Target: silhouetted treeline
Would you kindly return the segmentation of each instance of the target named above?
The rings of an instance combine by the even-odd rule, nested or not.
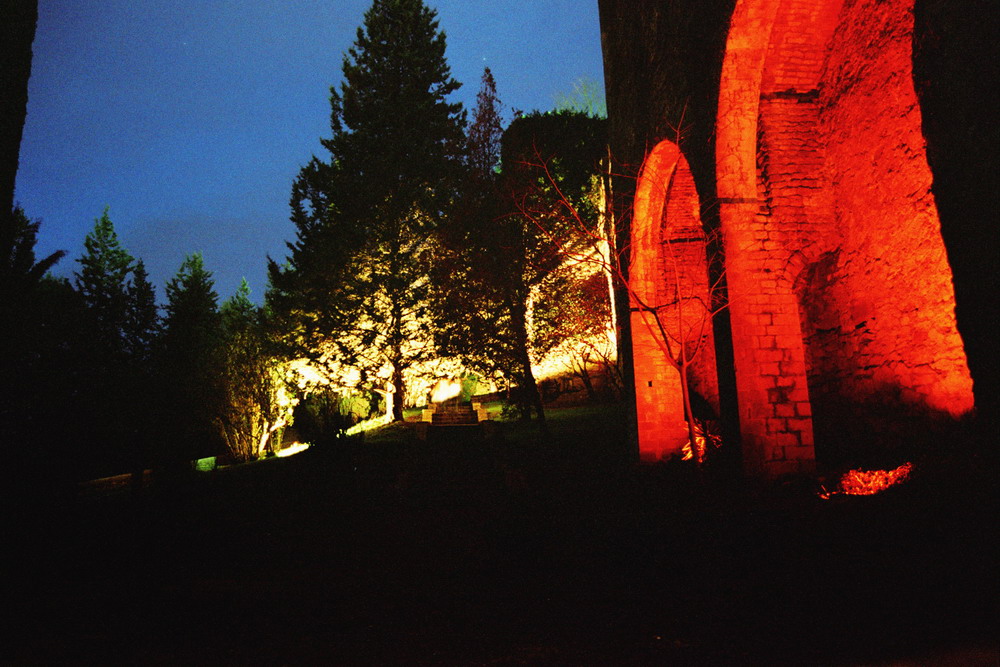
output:
[[[0,433],[14,464],[7,468],[26,485],[53,485],[150,468],[161,471],[182,469],[197,458],[229,452],[238,458],[254,458],[273,430],[273,414],[259,415],[276,383],[264,313],[249,300],[246,285],[220,308],[212,279],[199,254],[189,256],[166,287],[167,301],[161,311],[143,264],[122,248],[106,210],[88,235],[72,281],[47,274],[65,253],[59,252],[38,261],[33,252],[39,226],[17,208],[4,222],[0,239],[0,321],[4,330],[0,340]],[[258,414],[257,424],[248,423],[246,415]]]

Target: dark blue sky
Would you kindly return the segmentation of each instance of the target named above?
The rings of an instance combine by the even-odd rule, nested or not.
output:
[[[72,277],[84,237],[107,205],[125,249],[143,259],[160,292],[188,252],[202,251],[222,299],[233,293],[244,275],[258,301],[265,286],[265,255],[285,258],[284,242],[294,237],[287,206],[292,180],[314,152],[326,159],[318,139],[329,135],[329,86],[340,83],[342,54],[352,43],[370,0],[40,0],[28,105],[15,196],[30,217],[42,219],[38,255],[65,248],[69,253],[54,272]],[[553,108],[555,96],[570,91],[578,78],[603,81],[596,0],[430,0],[448,40],[447,56],[454,77],[464,84],[456,97],[471,111],[484,65],[492,68],[503,104],[525,110]]]

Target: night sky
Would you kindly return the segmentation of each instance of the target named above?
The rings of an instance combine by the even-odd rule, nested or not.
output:
[[[266,284],[265,255],[283,259],[294,232],[287,214],[292,179],[313,154],[328,158],[318,139],[329,135],[329,86],[340,83],[342,55],[351,45],[371,0],[142,0],[41,0],[15,197],[30,218],[42,220],[37,256],[62,248],[70,254],[57,265],[55,274],[72,277],[85,237],[106,206],[127,251],[144,260],[160,295],[188,252],[201,251],[222,299],[233,293],[245,275],[258,302]],[[509,108],[547,110],[581,78],[603,83],[597,0],[431,0],[448,41],[447,57],[454,77],[464,84],[456,96],[471,113],[484,65],[493,70],[501,100]]]

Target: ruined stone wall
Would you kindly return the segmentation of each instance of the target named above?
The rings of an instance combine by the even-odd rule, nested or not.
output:
[[[960,39],[948,26],[963,24],[965,33],[977,33],[943,7],[925,8],[915,37],[912,0],[738,0],[730,11],[719,3],[700,8],[684,2],[600,0],[612,145],[630,157],[651,149],[687,106],[678,141],[689,160],[702,202],[702,221],[722,232],[743,455],[747,468],[770,477],[812,470],[817,456],[826,463],[862,463],[868,454],[888,451],[970,411],[973,402],[964,346],[955,325],[955,294],[935,199],[939,190],[953,196],[955,217],[995,251],[997,234],[979,233],[997,221],[970,221],[975,204],[959,196],[959,155],[936,146],[937,168],[950,177],[941,184],[928,168],[920,106],[913,87],[913,43],[932,56],[916,55],[925,75],[969,77],[947,58],[933,56],[936,39]],[[986,288],[968,289],[972,279],[996,284],[996,271],[986,276],[982,249],[957,254],[954,231],[948,247],[952,262],[970,261],[953,274],[962,278],[960,294],[985,294]],[[948,122],[942,84],[924,80],[925,99],[937,100],[934,136],[955,144]],[[699,52],[683,29],[692,24],[708,37],[724,30],[724,54],[708,38]],[[718,89],[714,98],[692,81],[692,71]],[[976,93],[961,90],[965,116]],[[967,306],[964,332],[978,330]],[[996,194],[984,202],[985,212],[995,211]],[[706,116],[715,113],[712,127],[706,131]],[[991,361],[980,351],[981,369]]]
[[[911,74],[912,0],[882,2],[776,0],[736,4],[721,84],[717,153],[720,206],[730,280],[741,427],[750,466],[770,476],[809,469],[818,441],[820,458],[855,460],[872,450],[883,451],[927,431],[928,419],[939,413],[956,418],[971,410],[972,397],[963,348],[955,328],[953,291],[934,205]]]
[[[681,398],[681,383],[676,364],[676,342],[662,335],[660,328],[667,323],[665,309],[672,299],[665,283],[664,241],[665,235],[664,215],[669,203],[668,194],[673,177],[680,166],[681,155],[676,145],[666,141],[660,143],[648,156],[637,181],[630,228],[629,255],[629,316],[634,372],[633,385],[635,394],[638,448],[641,460],[653,461],[679,454],[688,437]],[[691,210],[684,217],[685,226],[690,226]]]
[[[712,320],[712,291],[708,273],[708,239],[701,223],[699,200],[693,177],[686,159],[669,142],[665,142],[676,152],[677,162],[672,174],[663,178],[666,186],[660,216],[648,222],[661,226],[657,262],[657,304],[661,306],[661,319],[674,347],[676,358],[684,357],[691,389],[704,402],[696,401],[709,413],[700,416],[718,418],[719,401]],[[644,221],[634,220],[634,226]]]
[[[938,219],[911,72],[912,0],[847,0],[829,45],[820,90],[820,141],[825,147],[823,179],[832,200],[837,225],[822,251],[829,253],[801,284],[801,297],[806,304],[805,335],[811,363],[809,374],[818,431],[827,438],[828,456],[857,461],[869,450],[888,450],[929,435],[936,416],[960,417],[972,409],[972,388],[962,343],[956,328],[954,292]]]
[[[631,230],[630,300],[637,414],[640,456],[652,461],[681,454],[688,437],[682,397],[682,372],[700,399],[692,401],[699,407],[698,419],[717,417],[719,408],[705,233],[700,222],[700,207],[693,177],[687,162],[676,144],[664,140],[650,152],[637,183]]]
[[[815,459],[814,407],[808,377],[810,362],[802,337],[801,312],[794,284],[801,269],[829,243],[833,219],[831,198],[822,177],[824,146],[817,132],[819,119],[818,94],[825,49],[837,20],[839,2],[816,3],[805,0],[786,0],[756,7],[763,11],[755,17],[746,12],[742,27],[760,31],[755,58],[760,67],[758,91],[745,91],[741,106],[732,111],[746,116],[741,149],[755,138],[757,211],[749,221],[749,211],[729,216],[726,235],[734,257],[743,267],[734,318],[741,332],[741,408],[744,432],[752,454],[751,466],[772,475],[810,470]],[[750,134],[756,94],[756,135]]]
[[[719,201],[729,283],[740,422],[746,464],[752,471],[769,476],[812,471],[815,461],[813,425],[799,307],[793,284],[806,254],[819,244],[830,224],[829,209],[821,180],[822,148],[816,141],[816,99],[826,37],[832,30],[834,9],[799,0],[736,3],[721,79],[716,151]]]
[[[627,271],[636,178],[646,156],[663,140],[678,143],[690,166],[700,202],[700,222],[709,230],[718,230],[718,211],[715,192],[714,139],[715,112],[728,18],[735,0],[599,0],[609,121],[609,141],[616,177],[614,181],[614,208],[618,221],[618,243]],[[697,378],[707,378],[710,363],[716,363],[715,387],[698,387],[699,392],[718,394],[722,428],[731,447],[726,452],[738,455],[738,431],[728,312],[724,310],[712,319],[715,349],[698,360]],[[710,237],[708,255],[715,262],[708,267],[713,284],[717,284],[716,296],[724,300],[725,286],[721,247]],[[621,349],[627,388],[640,387],[642,379],[631,371],[631,349]],[[620,314],[624,329],[620,341],[627,346],[632,340],[628,310]],[[628,297],[623,294],[617,303],[628,308]]]

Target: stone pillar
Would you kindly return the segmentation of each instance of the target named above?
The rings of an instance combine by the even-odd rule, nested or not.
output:
[[[745,464],[749,472],[771,478],[786,474],[809,473],[815,469],[815,458],[811,407],[807,382],[804,351],[797,299],[780,260],[772,259],[767,250],[767,231],[763,220],[757,218],[756,200],[738,201],[720,201],[726,250],[740,422]]]
[[[785,474],[809,472],[815,468],[815,453],[803,346],[797,301],[764,216],[758,216],[762,205],[758,196],[757,152],[761,85],[773,27],[780,3],[776,0],[740,0],[734,10],[723,66],[719,99],[716,148],[717,188],[727,267],[735,367],[744,463],[748,472],[770,478]]]
[[[631,325],[639,448],[641,460],[656,460],[680,453],[687,440],[687,429],[684,417],[680,378],[667,342],[660,333],[656,317],[648,308],[658,309],[664,306],[662,254],[664,201],[669,182],[680,160],[680,153],[675,144],[663,141],[646,157],[636,190],[631,231],[629,282],[631,306]]]

